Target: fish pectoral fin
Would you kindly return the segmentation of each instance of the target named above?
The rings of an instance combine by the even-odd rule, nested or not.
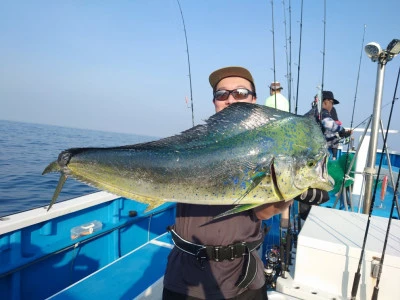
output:
[[[56,201],[56,200],[58,197],[67,178],[67,177],[68,176],[63,173],[62,172],[58,183],[58,184],[54,193],[50,204],[47,210],[48,212],[50,209]]]
[[[263,205],[263,203],[259,203],[255,204],[248,204],[238,205],[233,208],[222,213],[213,218],[213,220],[216,219],[234,214],[248,210],[252,209],[261,205]]]
[[[245,198],[252,190],[258,186],[263,179],[267,176],[266,172],[259,172],[252,177],[251,178],[251,183],[245,191],[233,204],[239,204],[241,200]]]

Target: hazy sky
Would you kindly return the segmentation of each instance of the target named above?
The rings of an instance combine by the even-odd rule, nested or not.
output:
[[[27,1],[0,1],[0,119],[165,137],[192,127],[192,112],[184,100],[190,96],[188,64],[183,26],[178,4],[176,0],[84,1]],[[269,93],[268,85],[274,80],[274,64],[276,78],[284,87],[283,94],[287,96],[287,56],[291,56],[292,84],[292,113],[298,86],[298,113],[302,114],[309,110],[311,102],[322,80],[324,32],[324,0],[304,0],[302,23],[301,18],[300,0],[283,1],[274,1],[274,25],[272,21],[272,1],[206,0],[180,0],[185,20],[189,47],[195,124],[200,123],[214,113],[208,77],[214,69],[231,65],[244,66],[252,72],[256,82],[259,104],[263,104]],[[393,38],[400,38],[400,25],[398,20],[400,0],[373,0],[326,0],[326,19],[324,89],[332,91],[340,103],[337,107],[339,117],[347,127],[351,124],[354,101],[356,97],[353,127],[358,125],[372,114],[377,70],[377,64],[368,59],[363,49],[364,45],[373,41],[385,48]],[[386,128],[400,63],[400,55],[387,64],[383,97],[382,119]],[[391,128],[400,130],[399,106],[396,102]],[[399,134],[389,138],[390,147],[400,149]],[[299,60],[300,23],[302,27],[300,65]],[[356,94],[357,77],[359,66],[361,70]],[[273,35],[275,43],[275,64],[273,58]],[[364,44],[362,45],[364,25],[366,25]]]

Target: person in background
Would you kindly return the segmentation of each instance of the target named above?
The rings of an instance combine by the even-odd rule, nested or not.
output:
[[[175,246],[169,254],[164,280],[163,299],[192,299],[267,299],[265,284],[264,266],[256,250],[264,239],[262,220],[267,219],[280,212],[291,204],[293,200],[261,205],[256,208],[224,217],[213,221],[214,217],[235,206],[227,205],[201,205],[180,203],[176,203],[176,217],[174,226],[169,228]],[[240,67],[227,67],[214,71],[208,78],[213,91],[213,102],[216,113],[236,102],[256,103],[256,91],[253,77],[247,69]],[[328,193],[317,189],[310,189],[301,195],[311,190],[315,191],[318,195],[318,200],[325,201],[329,199]]]
[[[290,107],[289,102],[281,93],[282,88],[279,82],[272,82],[269,87],[270,89],[270,96],[266,99],[265,104],[266,106],[274,108],[288,112],[290,111]]]
[[[322,91],[322,98],[321,123],[328,147],[332,154],[332,160],[337,160],[337,155],[339,140],[339,138],[344,138],[348,137],[352,134],[352,130],[345,130],[341,123],[338,119],[336,111],[333,106],[341,103],[336,99],[331,91]],[[336,134],[338,132],[339,137]]]

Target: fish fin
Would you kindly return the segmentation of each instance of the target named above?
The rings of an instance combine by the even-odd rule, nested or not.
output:
[[[234,214],[248,210],[252,209],[261,205],[263,205],[263,203],[259,203],[255,204],[248,204],[238,205],[233,208],[222,213],[213,218],[213,220],[216,219]]]
[[[232,204],[239,204],[241,200],[245,198],[252,190],[258,186],[263,179],[267,176],[266,172],[258,172],[258,173],[254,175],[251,179],[251,183],[244,193]]]
[[[165,201],[161,199],[157,199],[151,198],[151,200],[147,199],[143,199],[143,197],[135,197],[135,200],[137,200],[144,203],[148,203],[148,205],[145,210],[144,213],[146,213],[160,206],[165,203]]]
[[[61,169],[57,161],[53,161],[55,162],[50,163],[44,170],[42,174],[42,175],[52,172],[57,172],[61,171]]]
[[[240,196],[241,197],[234,202],[238,203],[250,193],[254,188],[258,186],[262,180],[263,179],[267,176],[265,172],[258,172],[258,173],[254,175],[251,179],[251,183],[244,193]],[[238,205],[231,209],[223,213],[218,215],[214,218],[212,219],[217,219],[223,217],[237,213],[251,209],[256,207],[262,205],[262,203],[258,203],[256,204],[248,204]]]
[[[58,183],[58,184],[54,193],[50,204],[47,210],[48,212],[50,209],[56,201],[56,200],[58,197],[67,178],[67,177],[68,176],[63,173],[62,172]],[[47,166],[50,167],[50,166],[51,165]]]

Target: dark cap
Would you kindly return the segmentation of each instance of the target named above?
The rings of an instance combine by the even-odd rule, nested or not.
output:
[[[323,91],[322,94],[322,100],[328,99],[332,99],[333,100],[333,104],[339,104],[340,102],[334,98],[334,96],[332,92],[330,91]]]
[[[232,66],[231,67],[227,67],[219,69],[210,74],[209,79],[210,84],[213,89],[215,89],[216,85],[223,79],[229,77],[240,77],[245,79],[252,83],[253,87],[254,85],[255,87],[253,78],[250,72],[246,69],[242,67]]]
[[[281,90],[284,88],[282,87],[281,87],[280,83],[276,81],[277,82],[272,82],[269,87],[271,88],[269,89],[276,90]]]

